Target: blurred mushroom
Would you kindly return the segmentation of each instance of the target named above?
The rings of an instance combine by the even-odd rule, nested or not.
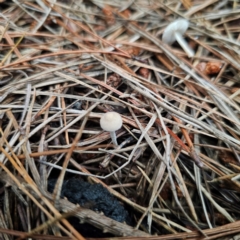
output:
[[[190,48],[188,44],[183,37],[183,35],[186,31],[188,29],[189,23],[187,20],[183,19],[180,19],[173,22],[165,29],[163,33],[162,40],[163,42],[171,45],[174,41],[177,41],[187,54],[189,58],[194,56],[194,51]]]

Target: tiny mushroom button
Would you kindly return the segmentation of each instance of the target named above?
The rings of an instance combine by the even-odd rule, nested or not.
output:
[[[163,33],[162,40],[164,43],[171,44],[175,41],[177,41],[187,54],[189,58],[194,56],[194,51],[190,48],[188,44],[183,37],[183,35],[186,31],[188,29],[189,23],[187,20],[183,19],[180,19],[173,22],[169,25],[166,28]]]
[[[100,125],[103,130],[110,132],[110,134],[113,144],[118,145],[116,137],[116,135],[115,131],[119,130],[122,126],[122,120],[121,115],[116,112],[108,112],[104,114],[103,114],[100,120]]]

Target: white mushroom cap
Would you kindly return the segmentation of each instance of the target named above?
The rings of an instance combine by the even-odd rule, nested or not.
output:
[[[180,19],[173,22],[165,29],[163,33],[162,40],[164,43],[171,44],[176,40],[175,33],[177,32],[182,35],[185,33],[189,26],[189,22],[187,20],[183,19]]]
[[[100,120],[100,125],[103,130],[111,132],[119,130],[122,126],[122,120],[121,115],[116,112],[108,112],[104,114],[103,115]]]

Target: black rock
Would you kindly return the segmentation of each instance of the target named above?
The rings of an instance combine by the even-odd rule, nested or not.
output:
[[[104,215],[115,220],[119,222],[125,222],[129,224],[130,220],[128,212],[118,200],[108,192],[109,191],[100,184],[91,184],[87,182],[77,179],[72,178],[68,180],[64,181],[62,188],[61,197],[65,197],[71,202],[87,208],[89,208],[95,211],[104,213]],[[49,181],[48,188],[49,191],[52,192],[54,188],[56,181],[55,179]]]

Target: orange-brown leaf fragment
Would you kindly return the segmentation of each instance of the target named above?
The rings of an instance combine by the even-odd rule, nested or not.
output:
[[[206,70],[206,74],[210,75],[219,73],[222,67],[222,63],[220,62],[208,62],[206,65],[205,72]]]
[[[205,73],[205,71],[207,63],[205,62],[201,62],[197,64],[196,68],[201,72]]]
[[[199,71],[207,75],[209,75],[218,74],[220,71],[222,67],[222,63],[220,62],[211,62],[205,63],[207,62],[200,62],[196,67]]]
[[[113,74],[108,77],[110,78],[108,78],[106,83],[112,87],[116,88],[120,85],[121,81],[121,79],[120,75],[119,75],[115,73],[113,73]]]
[[[140,48],[136,47],[135,47],[129,46],[131,47],[123,48],[124,52],[125,51],[129,54],[133,56],[138,56],[140,54],[141,50]]]
[[[126,9],[120,13],[125,17],[128,18],[131,16],[131,13],[129,9]]]
[[[108,25],[113,25],[115,22],[115,20],[113,12],[111,8],[112,7],[106,6],[102,9],[102,11],[106,18],[105,19]]]
[[[240,165],[239,163],[231,152],[223,151],[219,151],[219,156],[220,160],[221,160],[226,164],[227,164],[231,163],[236,165]]]
[[[190,0],[181,0],[182,3],[185,8],[188,9],[192,6],[192,1]]]
[[[139,74],[143,77],[147,79],[150,73],[149,70],[150,69],[144,68],[143,67],[139,69]]]

